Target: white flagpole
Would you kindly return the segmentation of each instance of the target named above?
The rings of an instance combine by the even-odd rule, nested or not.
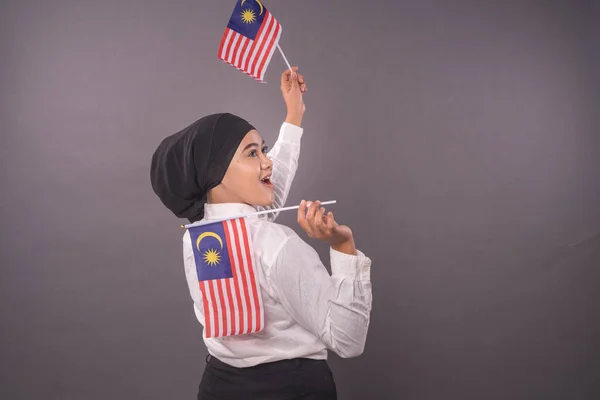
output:
[[[288,67],[290,71],[291,73],[292,71],[292,66],[291,68],[290,64],[284,54],[279,44],[280,43],[277,43],[277,47],[284,60]]]
[[[291,206],[277,209],[267,210],[257,212],[248,214],[242,214],[225,218],[219,219],[209,220],[205,220],[185,225],[181,225],[181,229],[188,229],[194,227],[220,222],[232,219],[240,218],[244,218],[249,216],[253,216],[272,213],[277,212],[290,210],[297,209],[301,206],[298,205],[296,206]],[[322,205],[336,204],[336,200],[321,202],[321,206]]]

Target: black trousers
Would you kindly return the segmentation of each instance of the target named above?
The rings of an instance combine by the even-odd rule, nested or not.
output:
[[[301,358],[262,364],[253,367],[243,368],[232,367],[209,355],[199,388],[197,400],[294,400],[298,399],[307,400],[337,400],[336,388],[332,373],[326,361]]]

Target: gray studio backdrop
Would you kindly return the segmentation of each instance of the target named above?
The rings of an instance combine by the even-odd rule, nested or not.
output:
[[[304,0],[264,2],[284,26],[280,44],[292,64],[299,65],[307,80],[305,131],[299,169],[288,206],[303,199],[337,200],[336,217],[353,228],[359,248],[371,257],[374,298],[371,327],[364,355],[355,359],[330,358],[341,399],[600,399],[600,291],[600,93],[599,1],[378,1],[364,2]],[[194,399],[207,355],[183,275],[180,222],[162,206],[149,185],[149,157],[161,139],[207,113],[229,111],[249,118],[272,145],[286,111],[279,91],[279,76],[286,66],[277,52],[268,70],[266,84],[260,84],[217,59],[216,50],[235,1],[14,0],[2,2],[0,13],[1,118],[0,399]],[[297,227],[293,212],[281,215],[279,222],[295,228],[328,262],[326,247],[307,238]]]

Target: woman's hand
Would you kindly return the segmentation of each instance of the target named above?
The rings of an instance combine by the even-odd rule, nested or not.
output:
[[[306,91],[306,84],[302,75],[297,73],[298,67],[293,67],[291,72],[288,68],[282,75],[281,78],[281,89],[283,97],[287,107],[287,113],[286,122],[299,126],[301,126],[302,120],[305,110],[305,105],[303,101],[303,95]]]
[[[330,245],[332,249],[348,254],[355,255],[357,254],[355,247],[352,231],[348,226],[340,225],[336,222],[331,212],[327,212],[324,208],[320,207],[321,201],[316,201],[309,205],[303,199],[299,207],[297,220],[299,224],[307,233],[312,238],[324,241]]]

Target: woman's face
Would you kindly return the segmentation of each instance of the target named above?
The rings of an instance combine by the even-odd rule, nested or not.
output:
[[[270,180],[272,169],[272,161],[266,156],[267,148],[262,138],[256,130],[250,130],[240,143],[223,179],[219,185],[211,190],[209,197],[209,202],[216,203],[245,203],[254,206],[268,206],[274,202],[274,186]]]

